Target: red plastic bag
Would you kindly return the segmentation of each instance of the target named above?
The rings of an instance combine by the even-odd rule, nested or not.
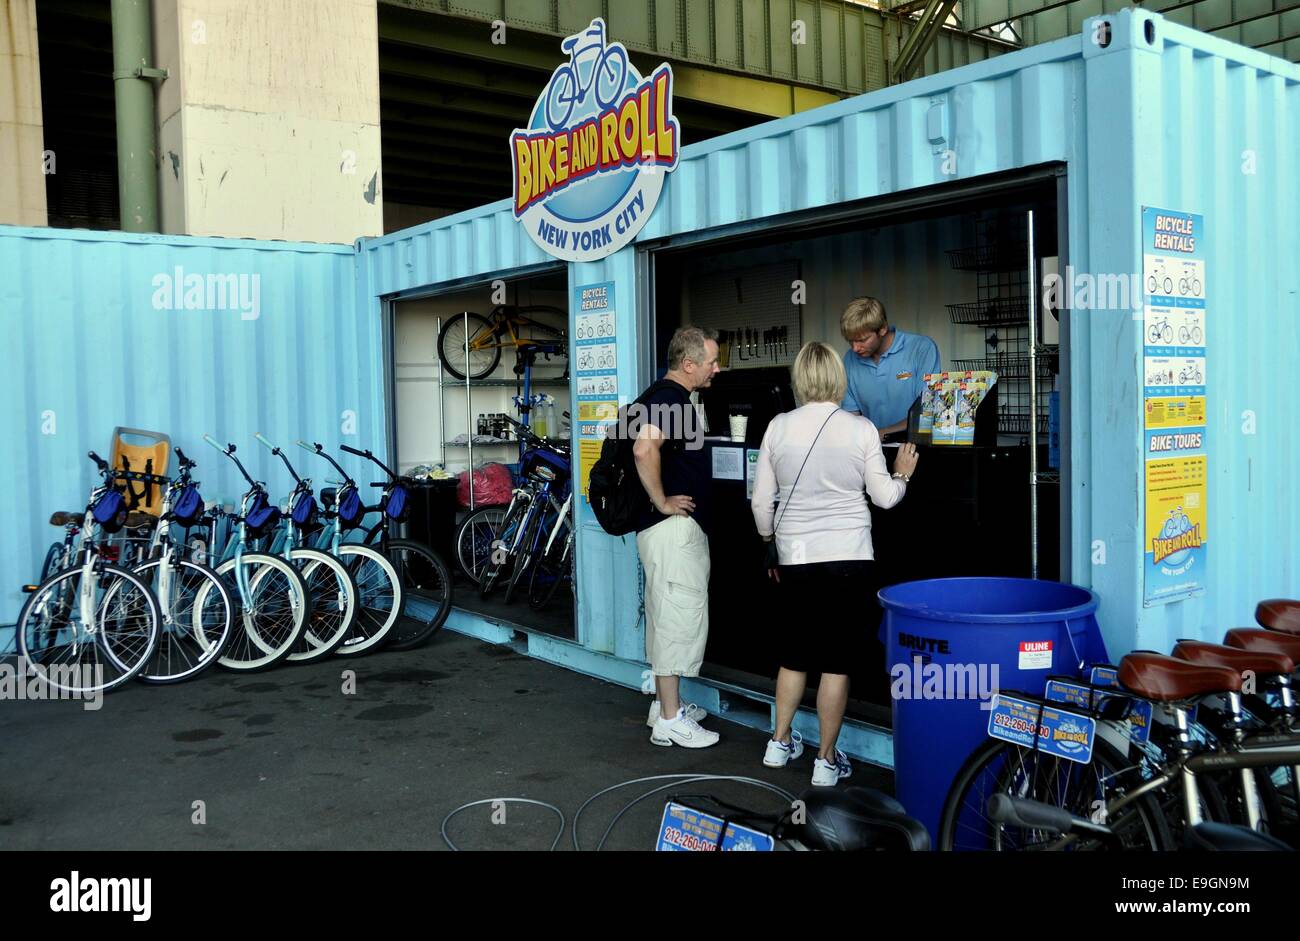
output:
[[[469,479],[468,472],[462,472],[458,477],[457,499],[460,507],[472,509],[487,506],[509,504],[513,487],[513,480],[509,470],[503,463],[488,463],[474,471],[474,506],[470,507]]]

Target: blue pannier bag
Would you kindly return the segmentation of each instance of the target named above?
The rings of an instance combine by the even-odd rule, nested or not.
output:
[[[114,489],[108,489],[96,499],[91,509],[93,517],[98,524],[108,533],[116,533],[124,526],[127,516],[127,510],[125,498],[122,493]]]
[[[410,515],[411,509],[408,490],[404,485],[398,483],[391,490],[385,505],[385,513],[393,521],[399,523],[405,522]]]
[[[341,489],[338,493],[338,518],[344,529],[351,529],[360,525],[365,515],[365,509],[358,490],[354,487],[349,486]]]
[[[174,520],[182,527],[189,527],[195,525],[202,516],[204,509],[204,503],[197,486],[190,484],[184,488],[174,502],[171,511]]]
[[[315,523],[318,510],[317,502],[311,493],[303,492],[297,498],[292,509],[292,518],[296,526],[304,529],[309,528]]]
[[[245,517],[245,522],[250,536],[256,538],[264,535],[278,523],[281,517],[280,510],[276,507],[270,505],[264,493],[259,491],[254,497],[251,505]]]

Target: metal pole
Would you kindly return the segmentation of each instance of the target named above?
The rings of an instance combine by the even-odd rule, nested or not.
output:
[[[1031,538],[1031,578],[1038,579],[1038,502],[1037,487],[1038,465],[1038,436],[1037,429],[1038,417],[1037,394],[1037,334],[1036,325],[1037,301],[1036,267],[1034,245],[1034,215],[1031,209],[1027,214],[1029,328],[1028,333],[1029,365],[1030,481]]]
[[[467,419],[468,458],[469,508],[472,512],[476,508],[475,503],[473,469],[473,449],[474,429],[472,411],[472,398],[470,382],[470,372],[468,320],[468,311],[463,311],[465,354],[465,376]]]
[[[441,466],[446,470],[446,431],[444,419],[444,368],[437,350],[435,350],[434,359],[438,366],[437,380],[438,384],[438,424],[440,443]],[[436,320],[436,332],[435,337],[440,337],[442,333],[442,322],[440,316]]]
[[[111,11],[117,155],[119,183],[119,212],[121,229],[130,232],[159,232],[157,139],[153,80],[164,78],[167,72],[151,67],[151,5],[149,0],[111,0]]]

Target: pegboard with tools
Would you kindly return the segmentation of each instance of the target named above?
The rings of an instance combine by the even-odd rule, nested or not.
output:
[[[791,261],[776,264],[695,275],[688,280],[687,291],[691,323],[718,331],[720,365],[726,369],[757,368],[792,364],[801,344],[801,306],[794,302],[793,284],[799,277],[799,262]]]

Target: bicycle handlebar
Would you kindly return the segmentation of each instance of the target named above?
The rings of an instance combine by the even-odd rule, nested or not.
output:
[[[204,433],[203,440],[211,446],[223,453],[227,453],[226,448],[222,447],[218,441],[210,435]]]
[[[196,462],[186,456],[181,447],[176,447],[175,452],[181,463],[183,471],[184,470],[190,469],[196,466]]]
[[[90,451],[87,455],[97,466],[101,472],[108,469],[108,463],[100,457],[94,451]]]
[[[387,473],[393,480],[397,480],[399,475],[396,474],[373,454],[369,449],[361,450],[351,447],[345,444],[341,444],[340,449],[344,451],[360,457],[366,458],[377,465]]]
[[[278,448],[273,444],[259,432],[254,435],[256,440],[265,446],[274,454],[278,452]]]

